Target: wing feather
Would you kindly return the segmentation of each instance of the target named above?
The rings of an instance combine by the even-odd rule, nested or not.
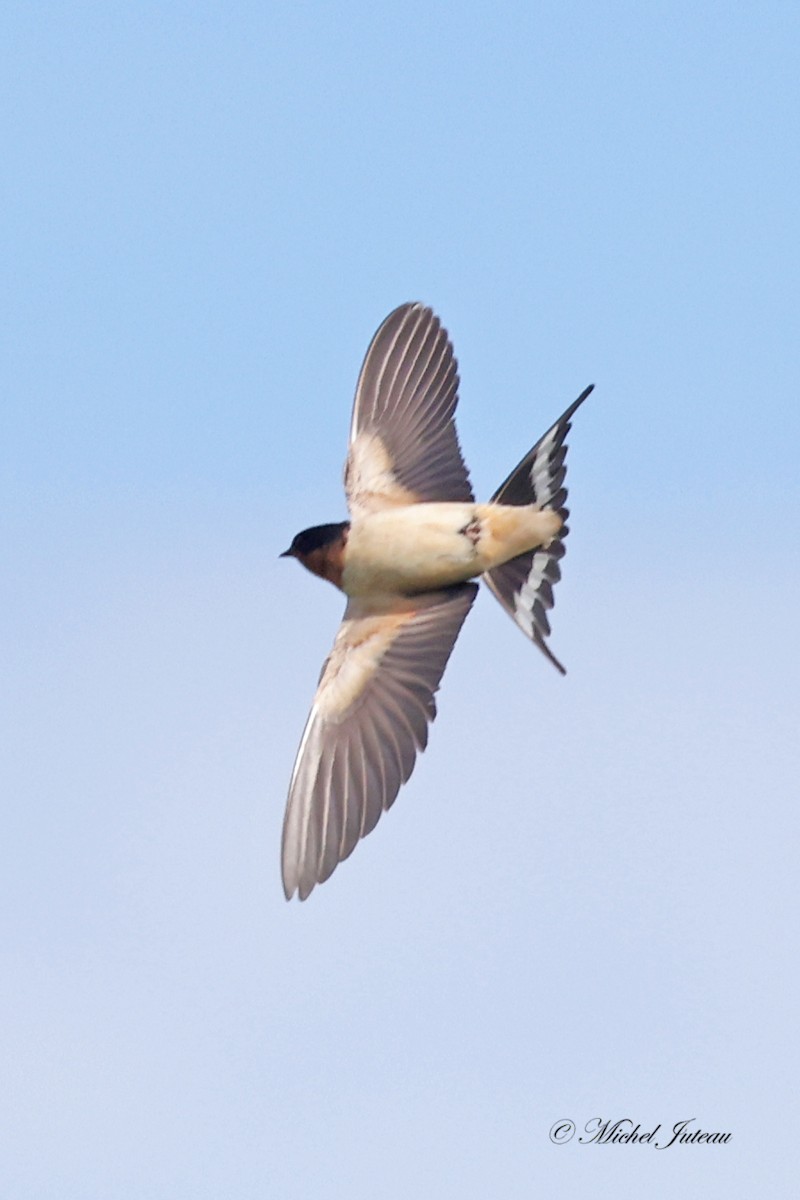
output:
[[[457,364],[448,335],[431,309],[417,303],[402,305],[388,316],[375,335],[366,354],[356,389],[345,478],[348,501],[353,516],[400,503],[439,501],[470,501],[474,498],[456,434],[454,416],[458,400]]]
[[[295,762],[284,823],[282,859],[284,889],[288,899],[298,890],[302,900],[351,853],[359,839],[369,834],[413,771],[416,756],[428,743],[428,726],[437,713],[434,698],[456,638],[478,591],[472,583],[406,601],[402,611],[375,610],[351,601],[323,673]]]

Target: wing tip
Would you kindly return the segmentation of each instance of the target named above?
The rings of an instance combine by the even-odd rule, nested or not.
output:
[[[287,877],[287,873],[283,871],[282,882],[284,896],[287,902],[292,901],[296,894],[299,901],[305,901],[310,895],[319,881],[315,878],[308,880]]]

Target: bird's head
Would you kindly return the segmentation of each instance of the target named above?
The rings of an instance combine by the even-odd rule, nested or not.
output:
[[[341,587],[342,572],[344,565],[344,554],[350,523],[348,521],[311,527],[302,531],[295,536],[290,546],[280,557],[294,557],[311,572]]]

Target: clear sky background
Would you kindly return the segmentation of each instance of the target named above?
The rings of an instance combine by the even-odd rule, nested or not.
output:
[[[3,302],[0,502],[4,681],[0,1193],[14,1200],[341,1200],[738,1197],[795,1195],[798,713],[798,396],[800,13],[796,4],[510,3],[77,3],[6,3],[0,41]],[[466,625],[446,674],[430,746],[390,815],[306,905],[283,901],[277,860],[287,781],[316,680],[344,605],[334,590],[277,556],[301,527],[345,517],[341,478],[354,382],[370,336],[389,309],[411,298],[432,303],[452,334],[462,370],[459,433],[477,492],[484,499],[587,382],[597,386],[570,434],[571,536],[553,619],[553,648],[570,670],[562,680],[485,592]],[[551,1125],[600,1117],[733,1132],[728,1146],[553,1146]]]

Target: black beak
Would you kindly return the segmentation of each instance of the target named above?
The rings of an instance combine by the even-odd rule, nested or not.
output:
[[[279,554],[279,557],[290,557],[295,556],[291,548]]]

